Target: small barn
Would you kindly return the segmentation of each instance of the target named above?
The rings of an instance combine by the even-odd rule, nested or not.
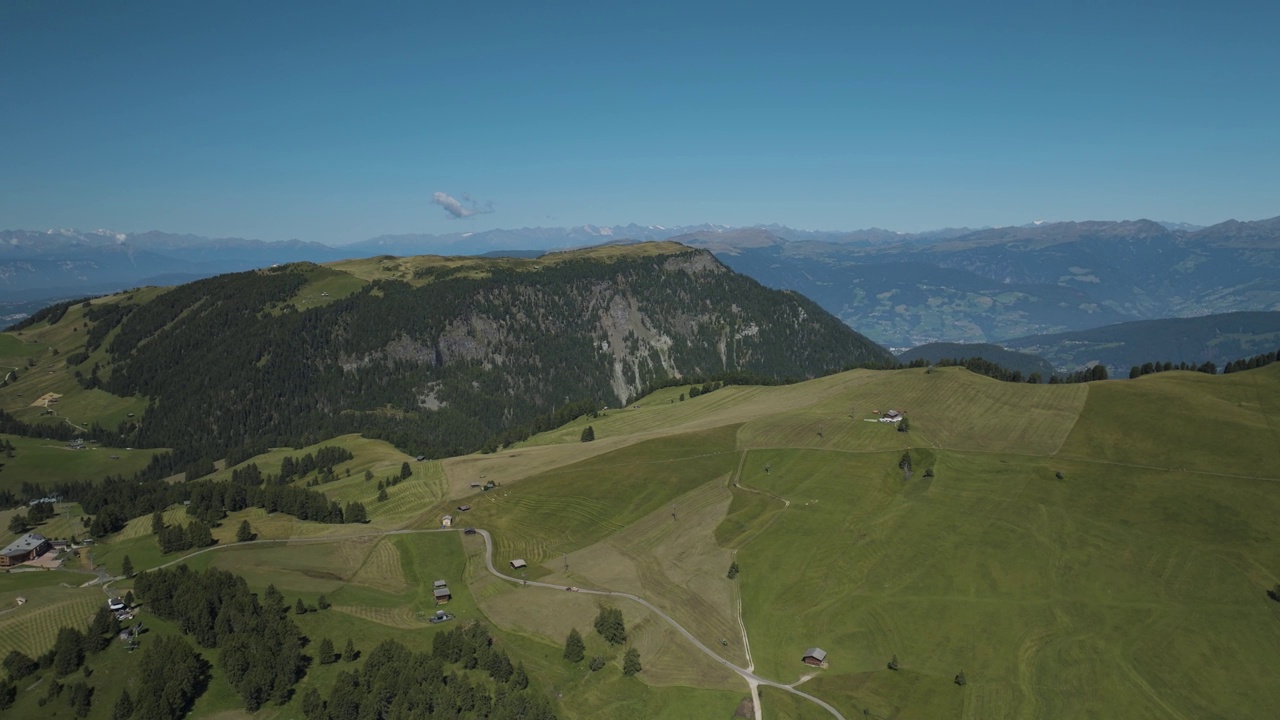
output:
[[[814,647],[806,650],[802,658],[802,662],[808,665],[819,667],[826,667],[827,652],[820,648]]]
[[[880,422],[893,423],[901,421],[903,416],[900,412],[891,409],[884,412],[880,418]]]
[[[453,520],[453,515],[444,515],[442,519],[442,527],[451,527]]]
[[[441,586],[443,587],[436,587],[433,591],[434,598],[437,605],[447,604],[451,599],[451,592],[448,587]]]
[[[510,566],[514,569],[523,569],[527,567],[527,562],[523,559],[515,559],[510,562]]]
[[[442,579],[434,581],[433,586],[434,589],[438,589],[447,587],[447,581]]]

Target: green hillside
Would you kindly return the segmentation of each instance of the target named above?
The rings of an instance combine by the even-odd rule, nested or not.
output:
[[[1280,539],[1270,533],[1280,507],[1280,364],[1224,376],[1171,372],[1124,380],[1065,385],[1003,383],[956,368],[847,372],[789,386],[732,386],[690,398],[689,387],[672,387],[494,453],[418,462],[382,442],[349,435],[295,450],[277,449],[247,461],[275,473],[284,457],[339,444],[354,455],[334,468],[337,480],[315,488],[340,501],[359,500],[371,508],[369,525],[325,525],[250,509],[231,514],[215,532],[221,546],[190,557],[190,566],[229,568],[261,593],[269,583],[309,603],[325,593],[333,608],[298,620],[306,635],[369,643],[391,636],[422,650],[432,645],[430,582],[443,578],[456,591],[458,616],[492,624],[497,643],[526,665],[564,718],[730,717],[753,693],[718,657],[833,704],[845,718],[1266,717],[1279,702],[1280,605],[1265,593],[1280,580]],[[0,651],[49,648],[57,623],[85,621],[93,606],[73,583],[31,585],[18,574],[0,576],[0,597],[31,596],[20,616],[0,615]],[[489,530],[498,567],[523,558],[529,567],[513,574],[537,582],[631,593],[645,598],[717,655],[709,658],[652,610],[626,599],[511,583],[485,571],[483,537],[456,533],[466,525]],[[114,570],[126,553],[140,569],[168,562],[140,518],[92,552]],[[757,693],[765,717],[830,717],[807,699],[770,686]],[[332,685],[338,666],[308,668],[291,701],[265,706],[255,718],[298,717],[303,689]],[[591,628],[601,606],[620,608],[630,636],[625,646],[609,646]],[[595,673],[561,658],[565,635],[575,627],[606,667]],[[199,718],[232,711],[238,702],[217,674],[195,709]],[[236,546],[233,534],[243,518],[264,538],[291,543]],[[405,461],[413,473],[378,502],[374,484],[395,474]],[[638,649],[645,669],[630,679],[620,672],[624,647]],[[106,717],[118,690],[102,684],[92,717]],[[907,413],[910,432],[876,420],[890,407]],[[815,645],[828,652],[826,668],[803,665],[799,656]],[[35,712],[34,693],[22,691],[19,706]],[[183,508],[174,507],[165,521],[183,522]],[[589,424],[597,439],[580,441]]]
[[[1060,370],[1074,371],[1090,363],[1099,363],[1107,367],[1113,376],[1126,376],[1131,367],[1155,362],[1188,363],[1194,367],[1209,361],[1220,368],[1229,362],[1276,350],[1280,345],[1280,312],[1235,312],[1195,317],[1158,319],[1121,323],[1072,332],[1021,337],[1003,341],[1002,345],[1016,351],[1041,355]]]

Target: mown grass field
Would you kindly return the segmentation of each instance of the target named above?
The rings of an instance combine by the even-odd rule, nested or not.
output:
[[[51,648],[60,627],[84,627],[99,607],[107,600],[100,587],[78,587],[94,577],[89,574],[60,571],[5,573],[0,578],[0,658],[16,649],[35,657]],[[19,606],[17,599],[22,598],[26,601]]]
[[[97,481],[109,476],[121,475],[129,477],[146,466],[157,450],[110,448],[90,444],[79,450],[68,449],[66,442],[4,435],[5,439],[15,446],[14,458],[7,458],[0,454],[0,489],[8,489],[17,492],[23,482],[30,482],[49,487],[56,483],[90,480]]]
[[[495,559],[503,564],[516,557],[525,559],[533,566],[603,540],[660,508],[664,508],[681,495],[716,478],[727,477],[738,462],[733,444],[736,427],[728,427],[664,440],[644,442],[562,468],[542,473],[509,487],[504,486],[479,495],[470,502],[472,509],[457,520],[461,524],[473,524],[490,529],[496,542]]]

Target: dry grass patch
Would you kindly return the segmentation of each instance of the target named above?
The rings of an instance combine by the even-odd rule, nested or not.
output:
[[[587,642],[587,656],[601,655],[619,663],[624,648],[608,646],[593,629],[593,622],[602,602],[612,604],[622,610],[629,637],[628,642],[640,651],[644,670],[638,677],[647,684],[657,686],[685,686],[715,689],[741,690],[744,684],[736,675],[692,646],[666,622],[638,604],[624,600],[604,600],[596,596],[532,587],[508,586],[508,591],[480,601],[480,609],[496,624],[504,628],[535,636],[561,647],[570,630],[576,627]]]
[[[732,498],[725,478],[719,478],[677,498],[672,505],[661,508],[601,542],[568,555],[570,571],[566,576],[560,563],[550,561],[546,566],[555,570],[545,581],[629,592],[643,597],[664,610],[710,647],[720,648],[726,658],[744,665],[746,660],[737,614],[734,584],[725,576],[733,556],[731,551],[718,546],[713,532],[725,517]]]

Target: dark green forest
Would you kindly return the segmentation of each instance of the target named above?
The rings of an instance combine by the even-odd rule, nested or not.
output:
[[[176,464],[197,470],[210,460],[275,446],[299,446],[351,431],[387,440],[411,454],[439,457],[466,453],[518,437],[562,419],[562,409],[585,410],[622,404],[645,389],[682,376],[710,377],[739,372],[774,380],[808,378],[856,365],[892,363],[892,356],[801,296],[765,288],[724,268],[707,253],[689,251],[671,255],[600,260],[566,259],[529,272],[497,264],[484,277],[442,276],[421,287],[398,281],[375,281],[352,296],[300,312],[287,302],[304,285],[315,266],[303,264],[222,276],[179,286],[143,304],[98,305],[91,308],[88,343],[105,347],[110,362],[90,368],[85,354],[75,356],[81,382],[122,396],[141,395],[152,400],[140,423],[119,429],[123,439],[142,447],[174,447]]]

